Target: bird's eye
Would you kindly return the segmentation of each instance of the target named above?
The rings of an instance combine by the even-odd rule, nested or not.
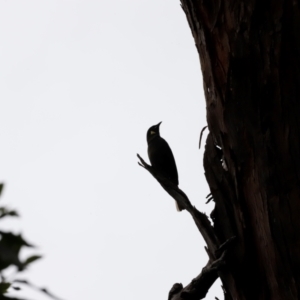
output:
[[[156,134],[156,132],[154,131],[150,131],[151,136],[152,134]]]

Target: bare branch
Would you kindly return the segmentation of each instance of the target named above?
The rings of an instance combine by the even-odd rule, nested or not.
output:
[[[193,206],[191,204],[186,194],[168,179],[155,170],[152,166],[148,165],[138,153],[137,155],[140,160],[139,166],[141,166],[151,173],[153,177],[157,180],[169,195],[190,213],[193,218],[195,223],[208,246],[208,247],[214,251],[216,250],[219,244],[218,240],[215,234],[212,226],[208,218],[205,214],[200,212]]]
[[[209,257],[209,260],[207,264],[196,278],[191,281],[191,283],[184,288],[181,283],[175,283],[169,293],[168,300],[184,300],[182,299],[196,300],[203,299],[212,285],[219,276],[218,271],[219,273],[220,268],[224,266],[225,262],[225,256],[228,248],[232,243],[234,241],[235,237],[230,238],[219,247],[220,243],[214,232],[214,229],[206,215],[198,211],[190,202],[186,194],[168,179],[163,176],[152,167],[145,162],[139,154],[137,154],[140,161],[138,164],[151,173],[153,177],[157,180],[170,196],[189,212],[193,218],[195,223],[204,239],[208,247],[204,247]],[[213,196],[207,195],[211,198]]]
[[[185,299],[192,300],[199,300],[204,298],[212,285],[216,280],[219,276],[218,273],[222,268],[225,264],[226,250],[222,253],[221,257],[213,261],[209,260],[207,264],[202,270],[200,274],[194,279],[183,289],[182,284],[177,284],[179,283],[174,284],[172,288],[169,293],[169,297],[168,300],[181,300]]]

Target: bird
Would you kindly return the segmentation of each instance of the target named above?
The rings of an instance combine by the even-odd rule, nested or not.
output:
[[[171,149],[167,142],[160,135],[159,129],[161,122],[156,125],[150,127],[147,132],[148,154],[149,159],[153,168],[168,179],[177,186],[179,185],[178,174],[175,160]],[[176,207],[179,212],[185,208],[180,207],[176,201]]]

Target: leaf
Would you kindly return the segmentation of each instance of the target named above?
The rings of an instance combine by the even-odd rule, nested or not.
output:
[[[1,282],[0,285],[0,295],[2,295],[7,292],[8,289],[11,285],[11,283],[5,282]]]
[[[34,255],[29,257],[22,263],[22,264],[24,268],[30,264],[31,263],[43,257],[39,255]]]
[[[61,300],[55,296],[51,293],[45,288],[40,288],[40,291],[45,293],[47,295],[53,299],[57,300]]]
[[[23,298],[24,299],[18,298],[13,297],[13,298],[6,296],[2,295],[0,299],[3,300],[26,300]]]
[[[2,183],[0,183],[0,196],[1,196],[4,186],[4,184]]]
[[[17,212],[18,211],[12,210],[10,210],[4,207],[0,207],[0,218],[3,218],[7,216],[14,216],[18,217],[19,216]]]
[[[16,279],[12,282],[15,282],[25,284],[31,286],[31,285],[27,280],[21,279]]]
[[[21,279],[17,279],[13,281],[16,283],[19,283],[24,284],[34,289],[44,293],[49,297],[55,300],[61,300],[61,299],[55,296],[51,293],[45,288],[40,288],[30,283],[29,281]]]
[[[19,258],[19,254],[22,247],[26,246],[27,247],[34,247],[22,238],[21,234],[17,235],[10,232],[6,232],[0,231],[1,240],[0,241],[0,270],[2,270],[6,268],[11,265],[13,265],[17,266],[20,271],[24,269],[24,267]]]

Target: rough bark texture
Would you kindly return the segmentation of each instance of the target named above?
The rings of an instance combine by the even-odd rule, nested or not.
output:
[[[226,270],[219,273],[228,299],[251,300],[268,299],[292,300],[300,299],[300,128],[300,1],[284,0],[279,1],[199,0],[181,0],[182,6],[186,14],[200,57],[207,108],[207,120],[210,133],[206,142],[204,164],[207,180],[216,205],[212,215],[216,239],[222,243],[233,236],[238,237],[229,258]],[[220,162],[222,158],[226,162],[227,172]],[[223,153],[221,158],[217,146],[221,147]]]

